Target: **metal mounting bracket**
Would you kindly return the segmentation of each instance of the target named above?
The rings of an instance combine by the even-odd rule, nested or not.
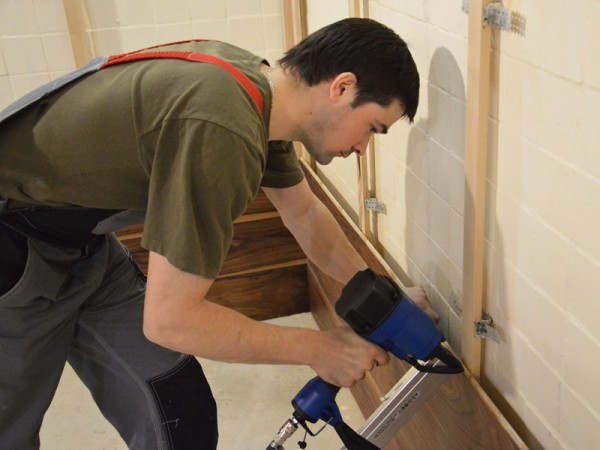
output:
[[[501,5],[501,0],[493,0],[484,6],[484,24],[494,28],[498,28],[507,31],[511,31],[524,36],[525,26],[525,18],[521,13],[515,12]],[[469,0],[462,0],[462,11],[468,14],[469,10]]]
[[[475,326],[476,336],[483,339],[490,339],[500,345],[500,336],[498,332],[493,328],[493,318],[485,313],[481,320],[474,323]]]
[[[376,198],[374,192],[368,191],[369,198],[365,199],[364,204],[366,210],[369,211],[378,213],[387,214],[387,208],[385,204]]]

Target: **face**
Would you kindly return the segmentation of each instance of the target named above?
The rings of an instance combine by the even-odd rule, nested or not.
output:
[[[319,164],[327,165],[336,157],[347,157],[354,153],[361,155],[365,153],[369,140],[374,133],[385,133],[404,113],[399,101],[394,101],[388,107],[383,107],[375,103],[366,103],[353,109],[350,102],[337,104],[332,107],[324,107],[314,111],[311,123],[300,140]]]

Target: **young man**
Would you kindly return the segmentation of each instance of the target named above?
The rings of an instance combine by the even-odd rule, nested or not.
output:
[[[401,116],[413,120],[418,101],[419,79],[415,64],[404,42],[391,30],[371,20],[347,19],[320,30],[288,52],[278,68],[270,69],[266,62],[238,48],[219,42],[188,42],[156,48],[151,51],[201,52],[233,65],[246,81],[213,63],[154,58],[110,66],[80,78],[5,117],[0,122],[0,191],[4,205],[0,226],[0,449],[38,449],[38,431],[67,359],[89,388],[98,406],[132,449],[215,449],[217,440],[216,405],[198,362],[189,354],[226,362],[309,365],[327,382],[350,387],[376,364],[388,364],[388,354],[345,328],[324,332],[263,324],[203,299],[219,271],[232,237],[233,220],[243,213],[261,185],[310,259],[343,284],[366,266],[348,242],[334,219],[309,189],[288,140],[300,140],[321,164],[355,153],[362,155],[373,132],[385,133]],[[145,213],[143,246],[150,251],[147,285],[127,253],[110,232],[129,211]],[[416,299],[432,314],[422,291],[415,290]]]

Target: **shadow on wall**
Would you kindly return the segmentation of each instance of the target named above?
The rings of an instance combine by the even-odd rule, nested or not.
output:
[[[409,267],[410,275],[416,282],[426,287],[434,308],[441,316],[440,327],[454,349],[460,354],[461,342],[463,228],[464,206],[464,161],[466,104],[465,81],[454,57],[448,49],[441,47],[435,50],[431,61],[427,84],[420,89],[427,88],[428,116],[420,119],[412,129],[408,137],[406,162],[407,170],[405,192],[408,217],[406,228],[407,254],[415,255],[413,267]]]

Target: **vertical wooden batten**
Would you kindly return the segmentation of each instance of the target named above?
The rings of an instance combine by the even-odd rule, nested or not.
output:
[[[467,102],[465,163],[465,193],[464,260],[462,329],[462,358],[464,363],[476,379],[480,378],[482,341],[475,336],[475,322],[481,320],[483,304],[484,248],[485,231],[487,136],[489,97],[491,35],[491,28],[484,25],[484,7],[490,0],[471,0],[469,6],[468,33]]]
[[[307,36],[307,9],[306,0],[282,0],[282,4],[284,25],[284,43],[287,50],[299,42],[305,37]]]
[[[348,0],[349,12],[349,17],[357,17],[368,18],[368,0]]]
[[[357,157],[358,171],[358,221],[359,227],[365,236],[379,251],[377,214],[366,210],[365,207],[365,201],[376,193],[375,149],[375,139],[371,138],[366,154],[362,157]],[[348,0],[349,17],[368,18],[368,0]]]
[[[88,26],[89,22],[86,8],[83,0],[63,0],[63,4],[69,32],[74,59],[76,67],[82,67],[96,56],[92,43],[87,33]]]
[[[307,5],[306,0],[282,0],[283,21],[284,33],[284,44],[287,51],[298,43],[308,35],[307,10]],[[308,153],[302,144],[295,142],[294,146],[297,155],[307,161],[314,171],[316,168],[316,162],[312,156]]]

